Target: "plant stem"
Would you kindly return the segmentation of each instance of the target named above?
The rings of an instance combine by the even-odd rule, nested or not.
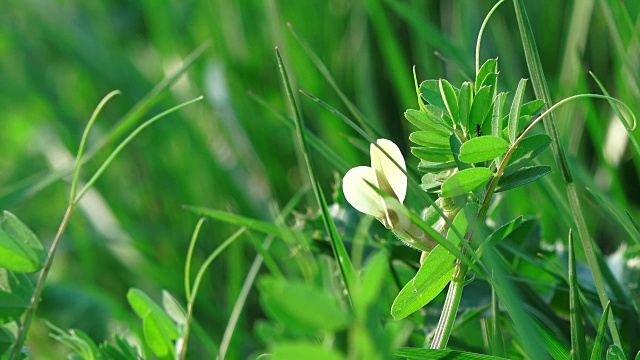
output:
[[[431,349],[441,349],[445,348],[451,333],[461,298],[463,289],[465,276],[469,268],[460,262],[458,262],[456,271],[450,283],[445,302],[431,345]]]
[[[16,341],[11,351],[9,358],[10,360],[17,359],[17,356],[20,352],[26,338],[26,334],[32,320],[37,310],[39,304],[39,300],[47,278],[51,268],[55,254],[61,238],[69,222],[72,213],[76,205],[72,202],[68,207],[64,215],[63,219],[55,236],[41,272],[35,287],[34,292],[31,298],[29,308],[28,308],[23,321],[17,333]]]

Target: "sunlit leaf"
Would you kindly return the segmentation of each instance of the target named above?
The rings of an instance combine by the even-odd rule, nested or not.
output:
[[[26,273],[33,272],[40,270],[44,264],[46,256],[46,252],[38,239],[34,233],[14,215],[8,211],[4,211],[2,219],[0,219],[0,267],[13,271]]]
[[[425,80],[420,85],[420,92],[423,98],[430,104],[444,110],[446,109],[440,90],[439,84],[439,80]]]
[[[424,131],[430,132],[434,132],[443,136],[448,137],[452,132],[446,128],[444,121],[435,114],[426,114],[418,110],[410,109],[405,112],[404,116],[407,120],[420,129]],[[427,112],[429,109],[427,106]]]
[[[493,173],[490,169],[482,167],[477,168],[472,168],[463,170],[455,174],[442,185],[442,193],[444,197],[452,197],[464,194],[484,185],[493,177]]]
[[[410,134],[409,140],[416,144],[423,146],[430,147],[449,147],[449,135],[443,135],[433,131],[418,131]]]
[[[134,311],[143,321],[143,331],[146,343],[156,356],[163,357],[174,353],[173,341],[179,337],[179,333],[176,325],[158,304],[157,304],[143,292],[139,289],[131,288],[127,294],[127,299],[131,307]]]
[[[406,284],[397,296],[393,303],[391,310],[391,315],[397,320],[404,318],[426,305],[438,295],[450,281],[455,269],[454,264],[455,257],[451,254],[442,246],[438,244],[430,253],[419,269],[415,277]]]
[[[606,359],[609,360],[627,360],[627,358],[623,350],[619,347],[615,345],[611,345],[607,350],[606,355]]]
[[[436,173],[455,168],[457,163],[453,160],[445,162],[433,162],[422,160],[418,165],[418,170],[428,173]]]
[[[459,160],[468,163],[477,163],[491,160],[499,156],[502,156],[509,148],[509,143],[505,140],[499,137],[491,136],[483,136],[479,137],[473,138],[463,144],[460,150]]]

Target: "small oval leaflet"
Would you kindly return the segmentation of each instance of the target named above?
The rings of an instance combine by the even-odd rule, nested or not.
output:
[[[477,188],[485,184],[493,177],[493,173],[490,169],[482,167],[472,168],[463,170],[455,174],[442,185],[442,195],[445,197],[452,197],[464,194]]]
[[[460,152],[459,160],[466,163],[474,163],[492,160],[493,159],[504,154],[509,148],[509,143],[505,140],[499,137],[493,136],[482,136],[480,137],[473,138],[462,145]]]

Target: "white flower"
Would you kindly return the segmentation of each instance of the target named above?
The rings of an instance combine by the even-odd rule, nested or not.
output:
[[[409,245],[424,251],[428,251],[433,247],[430,238],[405,215],[401,209],[407,190],[406,164],[398,147],[392,141],[385,139],[379,139],[375,142],[380,148],[373,144],[370,145],[371,167],[361,166],[350,169],[343,178],[343,191],[346,199],[354,208],[363,213],[373,216],[383,223],[385,227],[392,230],[399,238]],[[371,185],[378,188],[390,197],[383,198]],[[389,156],[379,149],[382,148]],[[394,162],[400,165],[400,169]]]
[[[394,226],[392,218],[394,215],[389,212],[391,204],[375,191],[369,184],[376,186],[382,191],[402,203],[405,197],[407,188],[407,177],[402,170],[406,170],[405,162],[399,149],[394,143],[386,139],[378,139],[377,144],[396,162],[401,166],[401,170],[377,147],[373,144],[370,145],[371,167],[361,166],[350,169],[343,178],[343,192],[348,202],[359,211],[377,218],[388,228],[392,229]]]

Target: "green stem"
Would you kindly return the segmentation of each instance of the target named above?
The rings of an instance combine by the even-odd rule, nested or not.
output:
[[[26,334],[32,320],[37,310],[40,301],[39,300],[54,259],[56,251],[60,242],[61,237],[65,230],[75,207],[75,203],[71,203],[68,207],[50,248],[41,273],[36,284],[31,300],[23,321],[17,333],[16,341],[11,351],[9,358],[10,360],[17,359],[26,338]]]
[[[465,276],[469,268],[467,266],[460,263],[457,268],[455,273],[450,283],[445,302],[431,345],[431,349],[441,349],[445,348],[451,333],[461,298],[463,289]]]

